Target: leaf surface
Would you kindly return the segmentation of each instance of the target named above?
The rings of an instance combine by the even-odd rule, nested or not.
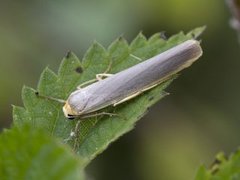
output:
[[[122,135],[134,128],[136,122],[147,112],[149,108],[167,94],[164,90],[171,82],[176,77],[174,76],[170,80],[135,98],[114,108],[109,109],[119,116],[100,116],[87,119],[78,123],[78,121],[70,121],[64,117],[62,110],[62,105],[52,101],[41,98],[35,95],[35,90],[29,87],[24,87],[22,91],[22,96],[24,107],[13,106],[13,112],[14,124],[21,127],[24,123],[28,123],[33,128],[39,128],[43,129],[50,134],[54,136],[62,139],[62,141],[72,146],[79,156],[84,159],[86,165],[98,154],[102,152],[110,143],[114,141]],[[183,31],[167,39],[161,38],[161,34],[155,34],[148,39],[141,33],[129,44],[125,39],[121,37],[115,41],[106,49],[96,42],[88,49],[82,61],[80,61],[73,53],[69,52],[63,60],[57,74],[48,68],[44,69],[38,84],[37,91],[42,95],[63,99],[67,99],[71,92],[75,91],[77,86],[84,82],[94,79],[96,74],[104,73],[111,63],[110,73],[115,73],[139,63],[140,59],[145,60],[158,54],[189,39],[198,37],[205,28],[198,28],[185,35]]]
[[[74,154],[69,147],[58,142],[55,138],[51,137],[41,130],[36,129],[38,128],[33,129],[29,126],[21,126],[21,128],[14,128],[10,130],[7,130],[0,135],[0,175],[1,179],[7,180],[18,179],[29,179],[34,180],[45,179],[74,180],[78,180],[83,179],[83,172],[79,170],[82,162],[79,157]]]
[[[240,179],[240,150],[237,150],[235,153],[231,154],[232,155],[228,158],[223,154],[225,153],[219,153],[216,157],[215,161],[214,162],[209,169],[208,169],[203,166],[200,167],[195,178],[195,180],[236,180]]]

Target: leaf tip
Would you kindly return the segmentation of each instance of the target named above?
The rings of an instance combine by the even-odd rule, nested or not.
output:
[[[67,59],[70,58],[72,51],[69,50],[66,54],[65,56]]]
[[[168,39],[166,35],[166,31],[161,31],[160,34],[160,38],[164,40],[167,40]]]
[[[122,35],[118,37],[118,41],[120,41],[124,40],[124,37]]]
[[[140,31],[134,40],[131,42],[130,47],[130,48],[134,49],[141,46],[143,47],[144,46],[148,43],[147,40],[147,38],[143,35],[142,31]]]
[[[75,56],[75,54],[70,50],[66,53],[65,58],[67,59],[72,58],[70,57]]]
[[[102,49],[106,49],[102,46],[104,45],[102,45],[96,40],[94,40],[93,43],[93,47],[98,47]]]
[[[29,91],[31,89],[33,89],[28,86],[24,85],[23,84],[22,93]]]
[[[126,40],[123,36],[123,35],[119,36],[119,38],[118,36],[117,41],[126,43],[127,41]]]
[[[137,37],[142,39],[146,41],[147,41],[147,39],[142,30],[141,30],[137,36]]]
[[[36,90],[32,88],[25,85],[24,85],[22,89],[22,99],[25,104],[26,99],[29,99],[31,95],[32,97],[33,93],[35,95]]]
[[[188,33],[187,32],[187,36],[191,36],[191,38],[196,39],[200,36],[201,36],[202,33],[206,30],[207,26],[208,25],[203,25],[205,26],[198,27],[194,29]]]

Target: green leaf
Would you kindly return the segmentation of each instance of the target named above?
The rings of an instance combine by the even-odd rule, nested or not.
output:
[[[58,142],[55,138],[51,137],[41,130],[34,128],[34,129],[29,126],[21,126],[21,128],[14,128],[10,130],[5,130],[0,136],[0,175],[1,179],[7,180],[18,179],[29,179],[33,180],[48,179],[53,179],[66,180],[70,179],[75,180],[83,179],[83,172],[79,171],[79,166],[81,166],[81,160],[72,152],[70,148],[63,144]]]
[[[215,161],[214,162],[211,166],[210,169],[207,169],[203,166],[200,167],[195,178],[195,180],[236,180],[240,179],[240,150],[239,150],[234,153],[228,158],[223,154],[225,153],[219,153],[216,157]]]
[[[203,33],[203,30],[204,32],[207,27],[206,26],[202,26],[202,27],[195,28],[194,30],[189,32],[187,35],[189,37],[196,39]]]
[[[41,128],[50,134],[62,139],[62,141],[68,143],[76,151],[79,156],[85,160],[85,166],[111,143],[122,135],[134,128],[136,122],[147,112],[149,108],[167,94],[163,91],[171,82],[174,78],[133,99],[114,108],[107,109],[119,115],[111,117],[105,116],[93,117],[80,122],[67,120],[64,116],[62,110],[62,105],[52,101],[37,97],[34,89],[28,87],[24,87],[22,93],[24,108],[14,106],[13,111],[14,124],[18,126],[25,122],[31,125],[32,128]],[[88,50],[81,62],[78,59],[72,52],[69,52],[63,60],[57,74],[53,73],[48,67],[44,70],[39,81],[37,90],[41,95],[64,99],[67,99],[71,92],[75,90],[77,86],[84,82],[94,79],[96,74],[103,73],[111,64],[109,73],[116,73],[140,62],[139,58],[145,60],[189,39],[198,36],[201,30],[197,29],[192,31],[186,35],[182,32],[173,36],[167,40],[161,38],[160,34],[156,34],[148,39],[141,33],[129,45],[125,39],[121,37],[115,41],[106,49],[96,42]]]

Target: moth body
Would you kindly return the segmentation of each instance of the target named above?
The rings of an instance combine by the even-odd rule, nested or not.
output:
[[[70,94],[63,108],[63,111],[66,117],[70,118],[87,114],[97,111],[105,107],[112,105],[118,104],[118,102],[124,102],[125,98],[127,100],[138,95],[147,90],[152,88],[168,79],[172,75],[191,65],[195,61],[202,55],[202,50],[200,45],[198,41],[194,40],[188,40],[162,53],[140,63],[122,71],[115,74],[107,78],[96,82],[92,84],[81,89],[77,90]]]

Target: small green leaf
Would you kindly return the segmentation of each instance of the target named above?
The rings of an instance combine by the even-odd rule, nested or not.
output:
[[[114,68],[117,67],[118,67],[119,64],[123,62],[127,59],[129,58],[129,53],[130,55],[129,48],[127,41],[121,37],[115,41],[110,45],[108,49],[109,55],[111,58],[112,63],[111,72],[114,73],[118,71]]]
[[[24,125],[25,123],[29,124],[31,122],[31,118],[28,113],[23,107],[13,106],[13,120],[15,125],[20,126]]]
[[[148,43],[147,39],[146,38],[142,33],[141,31],[137,36],[132,42],[130,46],[130,48],[132,51],[140,49],[141,47],[145,47]]]
[[[68,52],[68,53],[64,59],[62,61],[60,67],[58,71],[58,77],[57,86],[56,84],[54,85],[58,88],[56,92],[56,93],[60,94],[56,97],[67,98],[67,96],[65,96],[75,89],[81,77],[81,73],[77,73],[79,72],[76,70],[80,68],[82,71],[82,65],[79,60],[72,52]],[[57,96],[49,95],[55,97]]]
[[[216,157],[215,161],[214,162],[211,166],[210,169],[207,169],[202,166],[199,169],[195,178],[195,180],[236,180],[240,179],[240,150],[239,150],[234,153],[228,158],[222,153],[219,153]]]
[[[94,43],[89,49],[83,59],[83,64],[84,68],[87,72],[83,73],[89,77],[86,78],[95,78],[96,72],[101,72],[103,73],[107,68],[110,62],[108,55],[108,53],[103,46],[96,42],[94,42]]]
[[[42,130],[34,129],[29,126],[21,126],[21,128],[14,128],[10,130],[7,130],[0,135],[0,175],[1,179],[8,180],[26,179],[36,180],[43,179],[74,180],[78,180],[83,179],[83,172],[79,171],[79,166],[81,166],[81,160],[66,146],[60,143],[55,139],[45,134]]]
[[[148,39],[149,43],[152,43],[160,41],[165,41],[165,40],[161,38],[161,33],[157,33],[153,35]]]
[[[208,173],[205,167],[206,166],[200,166],[200,167],[197,172],[197,174],[195,180],[208,180],[210,176],[210,173]]]
[[[196,39],[203,33],[204,30],[205,32],[206,26],[204,26],[196,28],[188,33],[187,34],[188,37]]]
[[[56,96],[55,92],[57,92],[57,86],[56,88],[55,84],[58,79],[57,75],[51,70],[48,67],[42,72],[40,80],[38,84],[38,90],[40,93],[45,92],[47,96],[48,95]]]
[[[111,117],[105,116],[90,118],[80,122],[67,120],[64,116],[62,110],[62,105],[52,101],[37,97],[33,88],[23,87],[22,96],[24,104],[24,108],[14,107],[13,111],[14,121],[15,125],[19,126],[23,123],[27,122],[34,128],[41,128],[50,134],[69,144],[85,162],[84,165],[88,164],[95,156],[103,151],[109,144],[134,127],[136,122],[147,112],[150,107],[167,94],[163,91],[176,76],[173,76],[170,80],[160,85],[133,99],[114,108],[106,109],[120,115]],[[71,92],[75,90],[77,86],[84,82],[94,79],[96,74],[103,73],[110,67],[109,73],[115,73],[123,70],[160,53],[180,43],[193,38],[181,32],[166,40],[161,38],[159,34],[154,35],[148,39],[141,33],[128,45],[127,41],[121,37],[115,41],[106,49],[96,42],[88,50],[81,63],[73,53],[69,52],[62,62],[59,69],[58,74],[56,74],[47,68],[43,72],[40,79],[37,90],[42,95],[65,99],[69,96]],[[200,29],[191,31],[190,35],[199,34]]]

